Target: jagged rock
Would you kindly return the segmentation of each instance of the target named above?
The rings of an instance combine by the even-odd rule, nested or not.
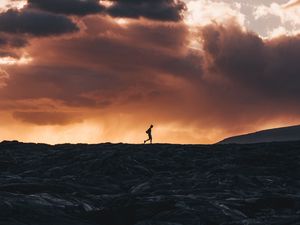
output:
[[[0,224],[7,225],[117,225],[238,225],[242,224],[257,225],[297,225],[300,217],[300,184],[299,179],[300,153],[300,142],[272,143],[245,145],[142,145],[110,144],[94,145],[72,145],[68,144],[51,146],[42,144],[25,144],[17,142],[1,142],[0,147]]]

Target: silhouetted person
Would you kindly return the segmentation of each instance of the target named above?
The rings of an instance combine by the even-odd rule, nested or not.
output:
[[[147,133],[149,138],[148,139],[144,141],[144,145],[147,141],[150,141],[151,145],[152,143],[152,132],[151,134],[153,126],[152,124],[150,127],[146,132]]]

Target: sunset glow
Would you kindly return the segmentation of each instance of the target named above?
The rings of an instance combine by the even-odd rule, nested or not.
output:
[[[8,10],[10,8],[14,8],[20,10],[26,6],[27,4],[27,0],[14,0],[16,1],[8,0],[0,0],[0,12]]]
[[[26,55],[22,56],[22,57],[18,59],[11,57],[6,57],[0,58],[0,65],[22,65],[26,64],[24,65],[31,63],[33,59],[27,55]]]
[[[117,19],[115,19],[115,22],[120,25],[123,26],[121,25],[125,25],[129,23],[129,21],[125,19],[121,18]]]
[[[105,0],[100,0],[100,2],[99,0],[100,4],[105,6],[106,7],[110,7],[114,5],[113,1]]]

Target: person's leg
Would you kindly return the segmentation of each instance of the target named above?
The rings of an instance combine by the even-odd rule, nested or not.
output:
[[[150,134],[148,134],[148,139],[144,141],[145,144],[148,140],[149,141],[152,143],[152,135]]]

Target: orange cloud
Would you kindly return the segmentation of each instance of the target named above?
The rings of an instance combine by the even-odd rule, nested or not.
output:
[[[18,111],[13,113],[13,117],[16,119],[26,123],[34,124],[39,125],[64,125],[82,122],[81,116],[75,113],[69,112],[40,112],[36,111],[30,112]]]
[[[29,45],[24,46],[24,50],[34,59],[30,63],[21,65],[5,65],[4,69],[11,77],[0,90],[0,105],[3,111],[1,138],[40,141],[52,143],[63,142],[92,142],[119,141],[140,143],[144,138],[144,130],[150,124],[154,124],[154,140],[160,142],[187,143],[212,143],[229,135],[276,125],[300,122],[299,92],[299,77],[300,37],[296,36],[265,40],[232,22],[222,25],[216,23],[201,27],[192,36],[187,25],[182,22],[164,22],[144,20],[130,20],[126,26],[118,25],[112,17],[94,15],[81,18],[82,30],[78,35],[70,36],[29,38]],[[202,45],[200,50],[189,49],[190,38],[196,39]]]

